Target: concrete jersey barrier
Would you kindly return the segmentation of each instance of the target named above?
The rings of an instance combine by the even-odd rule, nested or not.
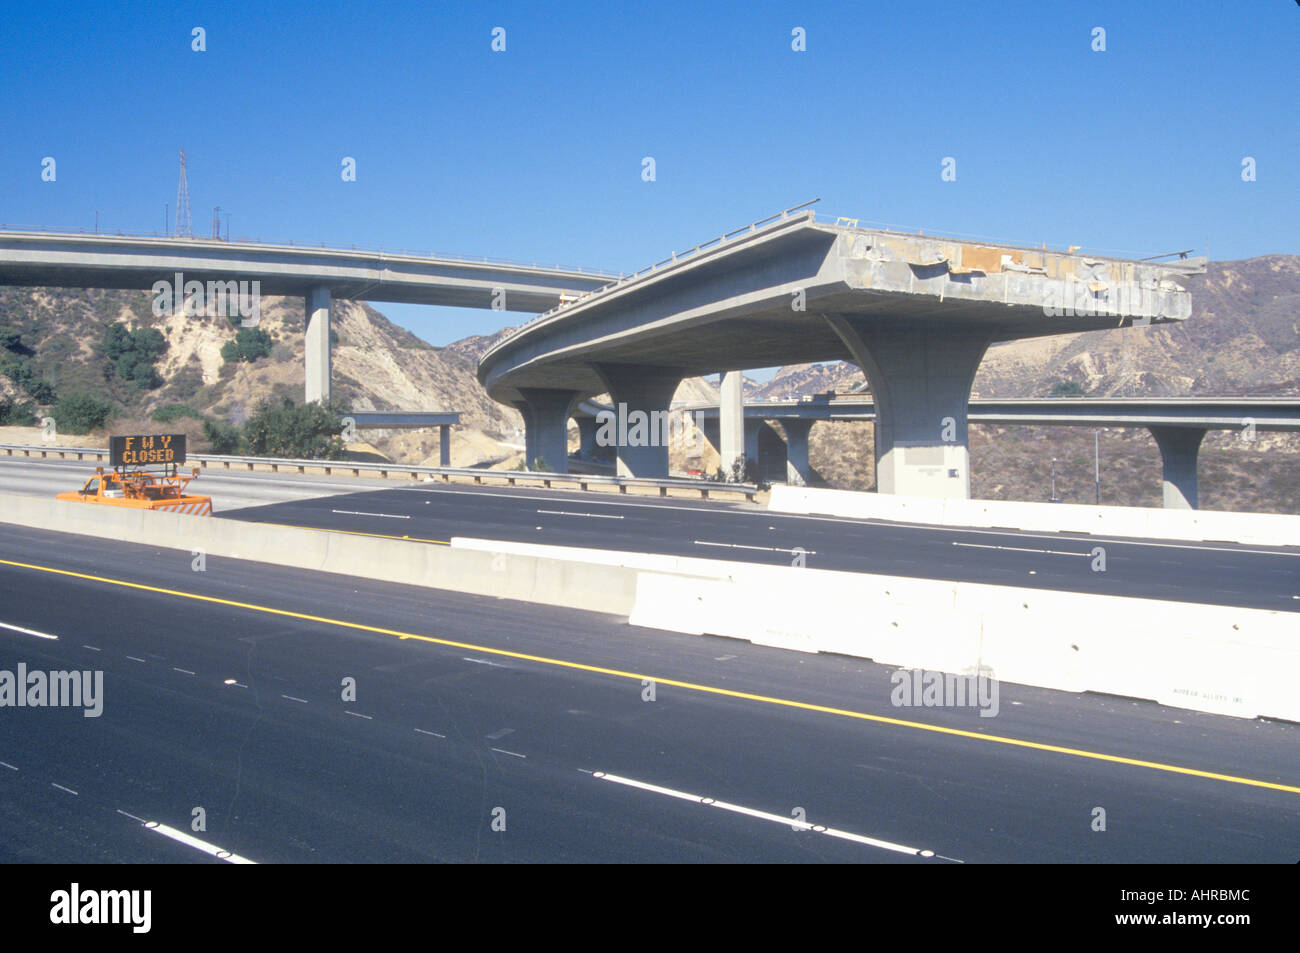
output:
[[[1300,516],[1187,510],[912,497],[884,494],[779,485],[772,487],[768,510],[801,515],[821,515],[970,528],[1004,528],[1038,532],[1064,532],[1134,538],[1300,547]]]
[[[720,635],[787,649],[846,654],[902,667],[992,676],[1005,681],[1071,691],[1091,690],[1154,700],[1163,704],[1245,717],[1263,715],[1300,721],[1300,695],[1293,688],[1300,671],[1300,614],[848,572],[458,538],[452,547],[299,528],[0,495],[0,522],[180,550],[186,560],[196,548],[208,554],[392,582],[616,614],[637,625],[687,633]]]

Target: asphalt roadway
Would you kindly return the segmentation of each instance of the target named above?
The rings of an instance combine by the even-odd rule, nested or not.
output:
[[[1207,715],[1133,700],[1002,685],[998,717],[983,718],[975,707],[911,708],[891,705],[891,668],[845,657],[797,654],[736,641],[639,629],[612,617],[217,558],[198,568],[188,553],[0,525],[0,670],[102,670],[103,714],[87,719],[79,708],[0,707],[0,861],[95,862],[641,861],[986,863],[991,862],[1294,862],[1300,859],[1300,765],[1295,724]],[[466,498],[415,489],[395,493],[415,507],[462,504]]]
[[[454,536],[790,565],[798,560],[806,567],[1300,612],[1300,546],[1277,549],[1222,543],[1163,542],[1113,539],[1093,535],[1028,533],[1015,530],[977,530],[774,513],[755,505],[613,495],[608,493],[463,485],[413,484],[397,488],[288,501],[225,511],[223,517],[446,543]]]

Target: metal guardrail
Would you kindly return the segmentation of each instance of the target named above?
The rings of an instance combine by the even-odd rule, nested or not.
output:
[[[452,478],[471,479],[476,485],[486,482],[505,482],[510,485],[539,483],[548,489],[554,484],[578,487],[584,491],[591,485],[615,486],[625,495],[630,487],[657,488],[661,497],[668,496],[668,490],[687,490],[699,493],[701,498],[709,499],[711,494],[739,494],[752,503],[759,488],[755,484],[729,483],[677,478],[662,479],[609,476],[594,474],[565,474],[536,471],[511,471],[445,467],[434,467],[378,462],[251,457],[204,454],[187,454],[186,465],[197,464],[203,468],[242,469],[254,472],[259,466],[278,473],[281,468],[301,473],[311,470],[324,470],[325,475],[334,475],[334,471],[360,477],[363,472],[380,474],[386,480],[390,473],[418,479],[422,476],[442,476],[444,484],[452,482]],[[0,452],[7,456],[15,455],[82,459],[89,456],[98,462],[108,459],[108,449],[22,445],[0,445]]]
[[[170,235],[164,235],[155,231],[150,233],[135,233],[116,230],[57,229],[49,227],[0,224],[0,232],[20,235],[25,233],[68,237],[77,236],[111,238],[165,239],[200,244],[230,246],[245,244],[267,247],[281,247],[299,249],[319,249],[341,252],[353,251],[372,252],[382,255],[397,255],[411,258],[456,261],[477,264],[501,265],[602,277],[621,278],[624,273],[579,267],[573,268],[485,256],[469,256],[431,252],[388,249],[382,246],[299,243],[238,236],[233,239]]]

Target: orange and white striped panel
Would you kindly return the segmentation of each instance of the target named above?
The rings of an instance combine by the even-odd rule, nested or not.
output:
[[[210,499],[200,501],[183,501],[158,507],[154,509],[191,515],[201,515],[210,516],[214,513]]]

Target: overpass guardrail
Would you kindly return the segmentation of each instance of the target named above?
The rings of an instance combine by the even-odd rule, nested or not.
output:
[[[134,232],[108,227],[93,229],[80,228],[73,229],[0,223],[0,234],[20,237],[27,234],[54,237],[153,239],[185,242],[198,245],[225,246],[252,245],[273,248],[289,248],[303,250],[319,249],[332,252],[351,252],[373,253],[383,256],[453,261],[474,264],[498,265],[568,273],[601,278],[621,278],[623,273],[600,269],[573,267],[489,256],[471,256],[353,243],[319,243],[240,236],[223,238],[138,231]]]
[[[738,495],[752,503],[759,489],[755,484],[717,482],[697,479],[624,477],[595,474],[568,474],[539,471],[515,471],[411,465],[378,461],[320,460],[204,454],[187,454],[186,465],[198,465],[203,469],[287,471],[301,473],[323,470],[325,475],[345,474],[360,478],[363,473],[376,473],[383,479],[407,474],[413,481],[426,477],[441,477],[443,483],[470,480],[475,484],[504,483],[510,485],[575,486],[585,491],[591,486],[616,487],[621,494],[626,494],[630,488],[657,489],[660,497],[668,496],[670,490],[699,493],[701,499],[710,499],[714,495]],[[106,462],[110,454],[107,448],[89,448],[0,444],[0,455],[83,460],[89,458],[97,462]]]

